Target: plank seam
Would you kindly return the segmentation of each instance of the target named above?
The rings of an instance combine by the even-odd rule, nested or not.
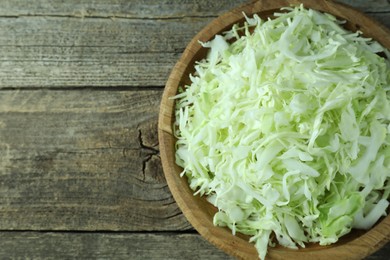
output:
[[[158,85],[140,86],[117,85],[101,86],[72,86],[60,87],[38,86],[31,85],[27,87],[0,87],[0,91],[14,91],[18,90],[33,91],[40,91],[44,90],[51,91],[78,91],[82,90],[95,91],[142,91],[146,90],[150,91],[154,90],[157,91],[161,91],[165,86]]]
[[[147,234],[154,234],[152,233],[161,234],[199,234],[196,230],[191,228],[192,229],[187,229],[174,231],[168,230],[144,231],[128,230],[130,231],[122,230],[118,231],[112,230],[92,230],[94,231],[88,230],[42,230],[26,229],[8,230],[0,229],[0,233],[21,233],[25,232],[38,233],[61,233],[94,234]]]
[[[86,15],[81,13],[79,14],[18,14],[4,15],[0,15],[0,18],[9,18],[13,19],[22,18],[43,18],[47,17],[58,18],[66,18],[89,19],[109,19],[113,20],[117,19],[136,20],[171,20],[194,19],[206,19],[215,18],[219,15],[193,15],[171,16],[141,16],[137,17],[137,16],[133,17],[122,15],[110,15],[106,16],[102,15]]]

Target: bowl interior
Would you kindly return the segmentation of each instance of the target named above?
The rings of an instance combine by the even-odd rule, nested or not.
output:
[[[226,252],[237,257],[245,259],[251,258],[256,259],[258,255],[253,245],[248,242],[249,237],[241,234],[233,236],[228,228],[215,227],[212,222],[217,209],[203,197],[193,195],[193,191],[188,187],[187,177],[180,178],[182,169],[175,164],[175,144],[176,140],[172,132],[172,128],[174,121],[174,101],[170,98],[177,93],[178,88],[190,84],[189,75],[194,72],[194,64],[206,56],[207,50],[201,47],[199,40],[205,42],[210,40],[216,35],[230,29],[233,24],[245,22],[242,12],[250,16],[256,13],[262,18],[272,17],[273,13],[282,7],[303,3],[306,8],[311,8],[321,11],[330,13],[343,20],[347,21],[344,27],[349,30],[354,31],[359,30],[363,32],[364,36],[373,38],[390,50],[390,34],[389,30],[353,8],[330,1],[307,1],[281,0],[276,1],[266,0],[253,2],[242,6],[223,15],[212,22],[193,38],[174,68],[167,82],[162,99],[159,118],[159,137],[161,158],[165,175],[170,189],[176,201],[188,220],[199,233],[209,241]],[[390,215],[381,221],[369,231],[355,230],[340,239],[336,244],[324,247],[317,244],[308,244],[305,249],[292,250],[279,246],[269,249],[268,257],[274,259],[284,259],[288,258],[311,259],[316,256],[322,259],[332,257],[362,258],[374,252],[390,240]]]

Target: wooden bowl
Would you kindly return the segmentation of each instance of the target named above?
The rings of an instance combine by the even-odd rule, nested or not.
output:
[[[256,13],[263,18],[270,16],[276,11],[285,6],[298,5],[302,2],[305,7],[330,13],[341,19],[348,21],[345,27],[351,31],[361,30],[366,37],[372,37],[390,50],[390,31],[386,28],[360,12],[348,6],[331,1],[321,0],[261,0],[249,3],[231,11],[217,18],[196,35],[189,44],[174,68],[167,82],[161,103],[158,128],[160,152],[164,173],[168,184],[174,198],[188,220],[199,233],[207,240],[227,253],[242,259],[258,259],[258,254],[253,244],[249,243],[247,236],[238,234],[234,237],[229,229],[214,226],[212,221],[217,209],[207,201],[204,197],[194,196],[185,177],[181,178],[179,174],[182,170],[175,162],[175,138],[172,132],[172,128],[174,121],[174,101],[169,98],[176,94],[179,86],[183,86],[190,83],[189,74],[194,71],[194,63],[206,56],[206,50],[199,45],[198,40],[205,42],[210,40],[216,35],[231,28],[233,24],[244,22],[242,11],[251,16]],[[361,259],[371,254],[387,243],[390,239],[390,216],[384,218],[369,231],[352,230],[352,232],[339,240],[336,244],[324,247],[316,244],[309,244],[306,249],[292,250],[280,246],[268,249],[267,259]]]

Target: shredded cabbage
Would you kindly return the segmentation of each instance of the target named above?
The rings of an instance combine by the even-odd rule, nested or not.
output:
[[[186,175],[195,194],[207,195],[208,200],[219,209],[214,218],[214,224],[229,227],[233,233],[239,232],[250,235],[261,259],[265,258],[268,246],[274,246],[276,241],[283,246],[295,249],[311,242],[327,245],[334,243],[353,228],[370,229],[386,212],[390,190],[390,73],[389,52],[375,41],[362,37],[360,32],[351,32],[341,27],[342,22],[331,15],[299,6],[294,8],[284,8],[283,12],[275,13],[275,19],[263,20],[256,15],[251,18],[246,17],[245,25],[234,25],[231,30],[217,36],[209,42],[201,43],[209,52],[207,58],[198,62],[195,67],[196,72],[190,76],[191,84],[183,88],[176,97],[176,122],[173,129],[177,138],[176,149],[176,163],[184,169],[182,175]]]

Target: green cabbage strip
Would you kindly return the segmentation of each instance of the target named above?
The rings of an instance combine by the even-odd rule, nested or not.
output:
[[[176,149],[176,163],[182,167],[195,194],[207,195],[209,201],[219,209],[214,218],[214,224],[229,227],[233,233],[240,232],[251,236],[261,259],[265,258],[268,246],[274,246],[274,241],[288,248],[305,247],[306,242],[318,242],[321,246],[334,243],[353,228],[370,229],[386,212],[390,190],[390,98],[390,66],[387,58],[389,52],[376,42],[343,29],[335,17],[299,6],[295,8],[283,8],[285,12],[275,13],[276,19],[264,21],[257,16],[247,18],[244,26],[234,25],[231,30],[202,45],[210,49],[207,58],[198,62],[195,67],[196,72],[190,76],[192,84],[184,87],[176,97],[176,122],[174,129],[177,138]]]

